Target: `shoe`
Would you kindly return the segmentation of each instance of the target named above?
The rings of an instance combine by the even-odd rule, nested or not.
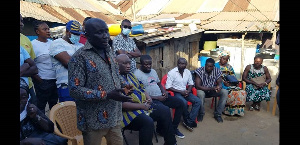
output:
[[[176,128],[175,135],[175,136],[182,139],[186,137],[177,129]]]
[[[221,122],[222,124],[223,120],[222,117],[219,115],[218,115],[214,117],[219,124]]]
[[[193,128],[196,128],[197,127],[197,123],[196,122],[192,122],[191,124]]]
[[[253,105],[252,107],[251,105],[249,108],[249,111],[253,111],[254,109]]]
[[[197,121],[200,122],[202,122],[204,115],[198,115],[197,117]]]
[[[193,130],[193,128],[191,124],[184,121],[183,124],[191,133]]]
[[[259,105],[256,104],[254,108],[255,110],[260,111],[260,109]]]

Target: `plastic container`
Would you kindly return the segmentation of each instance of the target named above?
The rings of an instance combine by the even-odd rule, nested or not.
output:
[[[140,23],[139,25],[133,26],[131,32],[132,35],[140,34],[144,34],[144,29],[142,25]]]
[[[110,36],[116,36],[120,34],[121,32],[120,24],[111,24],[109,27],[109,32]]]
[[[205,41],[204,44],[203,49],[206,50],[211,50],[216,48],[217,46],[217,41]]]
[[[200,55],[199,59],[201,66],[201,67],[205,66],[206,60],[211,57],[201,56]]]

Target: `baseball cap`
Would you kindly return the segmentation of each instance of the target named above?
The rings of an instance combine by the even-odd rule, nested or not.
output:
[[[75,34],[79,35],[82,34],[81,28],[81,24],[77,21],[73,20],[70,20],[66,25],[66,29],[72,33]]]

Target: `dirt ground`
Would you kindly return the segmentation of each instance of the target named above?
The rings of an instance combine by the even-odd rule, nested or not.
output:
[[[245,115],[243,117],[222,115],[223,123],[218,123],[213,117],[213,111],[210,107],[211,98],[205,99],[205,106],[206,114],[204,117],[203,121],[198,123],[198,127],[194,128],[193,132],[188,131],[181,123],[179,126],[179,130],[185,135],[184,139],[177,138],[177,145],[243,145],[249,145],[253,144],[264,145],[279,145],[279,114],[277,106],[275,117],[271,114],[274,97],[272,97],[270,104],[270,112],[267,112],[267,103],[264,101],[262,102],[260,111],[248,111],[250,103],[246,103]],[[138,132],[134,130],[131,134],[130,131],[125,131],[125,134],[128,141],[129,145],[138,145]],[[163,145],[164,141],[163,137],[158,136],[158,144],[155,140],[155,137],[153,137],[153,145]]]
[[[274,100],[274,93],[271,98],[270,107],[270,112],[267,112],[267,104],[264,100],[261,104],[261,111],[248,111],[250,102],[246,102],[245,114],[243,117],[222,115],[223,123],[218,123],[213,117],[213,109],[210,108],[211,98],[205,98],[205,106],[206,114],[204,117],[203,121],[198,123],[198,127],[194,128],[193,132],[188,131],[180,122],[179,129],[185,136],[184,140],[176,137],[178,145],[243,145],[279,145],[279,117],[278,106],[276,109],[276,113],[273,117],[271,113]],[[138,145],[138,132],[134,130],[131,134],[129,130],[125,131],[125,135],[128,141],[129,145]],[[163,145],[164,141],[163,137],[158,136],[158,144],[155,140],[155,138],[153,135],[153,145]],[[48,104],[46,108],[46,115],[49,115]],[[105,139],[103,140],[102,145],[106,145]]]

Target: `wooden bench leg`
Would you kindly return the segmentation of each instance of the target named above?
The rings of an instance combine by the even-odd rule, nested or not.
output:
[[[270,101],[267,101],[267,112],[271,111],[270,110]]]
[[[276,109],[277,105],[277,99],[275,95],[275,98],[272,110],[272,115],[275,116]]]

